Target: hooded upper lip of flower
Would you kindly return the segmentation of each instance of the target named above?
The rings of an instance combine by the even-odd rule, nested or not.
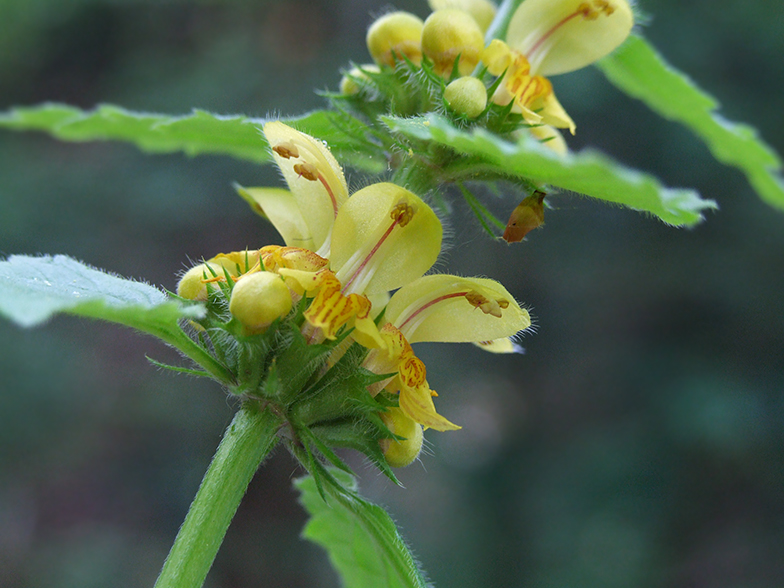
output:
[[[556,99],[547,76],[574,71],[590,64],[611,52],[623,42],[629,34],[634,23],[633,14],[627,0],[525,0],[516,10],[509,23],[505,43],[496,39],[485,49],[482,58],[492,75],[507,74],[494,97],[495,102],[506,104],[513,100],[529,124],[546,124],[562,128],[569,128],[574,134],[575,124]]]
[[[441,250],[442,226],[432,209],[416,195],[392,183],[376,183],[363,188],[349,198],[342,170],[323,143],[278,122],[266,123],[264,132],[291,191],[260,188],[241,189],[241,194],[279,229],[288,247],[270,246],[259,251],[265,270],[278,272],[297,293],[315,296],[305,315],[312,329],[320,330],[323,337],[334,338],[343,324],[354,326],[353,338],[373,350],[365,364],[380,373],[398,373],[388,385],[400,393],[400,408],[417,423],[441,430],[460,428],[436,413],[426,380],[424,364],[414,355],[409,342],[424,341],[474,342],[507,337],[531,325],[527,314],[504,287],[492,280],[441,275],[423,276],[435,262]],[[379,331],[371,316],[368,296],[398,289],[387,304],[384,327]],[[318,255],[302,243],[318,248]]]

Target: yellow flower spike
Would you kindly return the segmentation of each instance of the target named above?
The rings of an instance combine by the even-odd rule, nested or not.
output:
[[[368,30],[366,40],[369,53],[378,64],[392,67],[404,56],[416,65],[420,64],[422,55],[421,44],[423,21],[416,16],[407,12],[399,11],[387,14],[376,20]]]
[[[470,118],[476,118],[485,110],[487,103],[487,90],[483,82],[477,78],[469,76],[465,76],[457,79],[450,83],[445,89],[444,94],[444,98],[453,110]]]
[[[334,225],[330,266],[342,284],[344,293],[363,293],[369,295],[395,289],[423,275],[436,261],[441,249],[442,227],[438,218],[427,204],[408,190],[391,183],[379,183],[368,186],[354,194],[340,209]]]
[[[307,227],[315,252],[328,255],[331,232],[337,211],[348,198],[348,190],[342,169],[325,144],[278,121],[274,121],[264,124],[263,132],[270,145],[273,156],[288,185],[301,217]],[[298,219],[289,219],[289,222],[298,225]]]
[[[482,278],[467,278],[441,274],[423,277],[401,288],[392,296],[385,312],[384,318],[398,328],[409,342],[478,342],[508,337],[531,326],[529,312],[521,308],[509,292],[498,281]]]
[[[590,64],[611,52],[623,42],[629,34],[634,23],[633,13],[627,0],[525,0],[517,9],[509,23],[506,40],[510,47],[526,56],[533,72],[547,76],[574,71]]]
[[[483,33],[472,16],[463,10],[453,9],[443,9],[432,13],[426,20],[422,32],[422,51],[434,64],[434,71],[444,77],[450,76],[455,62],[459,55],[458,71],[461,76],[468,76],[476,66],[479,60],[479,55],[484,47],[484,40]]]
[[[404,438],[404,440],[388,439],[379,440],[380,446],[386,460],[391,467],[405,467],[417,459],[423,444],[423,433],[422,426],[413,420],[398,408],[390,407],[380,417],[389,430],[394,434]]]
[[[290,191],[279,188],[244,188],[237,185],[236,190],[251,206],[254,211],[267,219],[274,225],[286,244],[309,249],[316,249],[310,230],[293,195]]]
[[[428,0],[428,4],[433,11],[449,8],[462,10],[468,13],[474,18],[483,34],[487,31],[495,16],[497,10],[496,5],[488,0]]]
[[[291,293],[279,275],[269,272],[259,272],[243,276],[237,281],[232,290],[229,308],[232,315],[251,333],[261,333],[275,320],[288,314],[292,307]]]

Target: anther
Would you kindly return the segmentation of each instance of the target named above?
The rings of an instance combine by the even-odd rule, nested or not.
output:
[[[299,153],[297,148],[291,141],[287,141],[278,144],[272,147],[272,150],[284,159],[288,159],[292,157],[297,158],[299,157]]]
[[[401,201],[393,207],[390,213],[391,219],[401,227],[405,227],[411,220],[416,212],[413,206],[404,201]]]
[[[319,173],[315,165],[307,162],[294,164],[293,169],[299,176],[304,178],[310,181],[319,181]]]

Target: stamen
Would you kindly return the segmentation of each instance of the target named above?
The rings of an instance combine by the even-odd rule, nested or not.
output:
[[[485,314],[489,314],[497,318],[501,318],[502,316],[501,310],[509,307],[509,301],[504,299],[494,300],[490,300],[483,295],[472,290],[465,295],[467,301],[473,306],[482,310]]]
[[[307,162],[298,163],[293,166],[294,171],[300,176],[310,181],[318,181],[320,175],[316,167],[312,164]]]
[[[272,147],[272,150],[284,159],[288,159],[292,157],[297,158],[299,157],[299,153],[297,148],[291,141],[287,141],[278,144]]]
[[[420,307],[407,318],[398,328],[402,331],[408,323],[423,311],[437,303],[451,298],[457,298],[465,296],[469,293],[467,292],[457,292],[455,293],[449,294],[438,297]]]
[[[615,7],[608,0],[594,0],[593,3],[596,8],[592,7],[588,2],[583,2],[577,6],[575,11],[562,19],[546,32],[528,51],[528,55],[535,53],[544,42],[561,27],[573,19],[580,16],[586,20],[595,20],[602,14],[609,16],[615,11]]]
[[[390,212],[390,217],[393,221],[389,227],[374,246],[352,275],[347,281],[342,291],[345,292],[360,274],[380,248],[392,232],[396,226],[405,227],[412,219],[416,211],[414,207],[404,201],[401,201],[393,207]]]

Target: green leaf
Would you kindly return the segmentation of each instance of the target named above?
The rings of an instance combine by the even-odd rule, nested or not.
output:
[[[715,202],[702,199],[694,190],[665,188],[656,178],[622,166],[606,156],[588,150],[561,156],[544,146],[527,134],[517,143],[506,141],[480,128],[471,131],[458,129],[443,117],[433,114],[423,117],[404,119],[386,116],[383,120],[391,130],[416,139],[434,141],[470,157],[465,161],[458,161],[445,173],[469,179],[476,174],[495,174],[543,183],[653,214],[666,223],[674,225],[693,225],[702,220],[702,211],[716,208]]]
[[[294,481],[301,494],[300,501],[311,516],[303,532],[304,537],[321,545],[327,550],[331,561],[342,577],[344,588],[423,588],[427,585],[410,552],[402,539],[389,515],[380,507],[362,499],[353,492],[343,493],[330,486],[325,487],[329,492],[326,502],[322,500],[312,475]],[[330,470],[331,474],[342,484],[356,491],[356,483],[352,477],[340,471]]]
[[[205,310],[199,305],[185,306],[169,299],[165,293],[151,285],[122,278],[96,269],[63,255],[38,257],[15,255],[0,263],[0,313],[22,327],[37,326],[59,312],[105,320],[133,327],[152,334],[172,330],[181,318],[200,318]]]
[[[747,125],[730,122],[716,112],[719,105],[715,99],[701,91],[689,78],[669,65],[660,54],[639,36],[632,36],[616,51],[596,64],[613,84],[626,93],[645,102],[649,107],[664,118],[681,123],[697,135],[707,146],[715,158],[721,162],[737,168],[743,172],[752,186],[763,199],[773,206],[784,209],[784,183],[781,176],[782,162],[778,155],[759,138],[755,129]]]
[[[260,129],[266,120],[238,115],[226,116],[195,110],[190,114],[179,116],[133,112],[114,105],[100,105],[88,111],[62,104],[46,103],[31,107],[17,107],[0,114],[0,127],[20,131],[44,131],[61,140],[81,142],[103,140],[128,141],[146,152],[157,153],[182,152],[191,156],[206,154],[226,155],[258,163],[271,162],[268,145]],[[337,159],[369,171],[379,171],[386,168],[386,160],[381,150],[367,139],[370,132],[368,127],[355,118],[341,113],[322,111],[314,111],[303,116],[283,118],[286,123],[312,136],[327,140]]]
[[[136,113],[113,105],[100,105],[90,112],[62,104],[47,103],[32,107],[19,107],[0,114],[0,127],[16,130],[35,130],[44,131],[62,140],[72,141],[117,140],[131,142],[144,151],[156,153],[183,152],[189,155],[208,154],[223,154],[258,162],[266,162],[269,158],[267,146],[258,128],[262,121],[242,116],[221,116],[198,110],[184,116],[173,116],[145,113]]]

